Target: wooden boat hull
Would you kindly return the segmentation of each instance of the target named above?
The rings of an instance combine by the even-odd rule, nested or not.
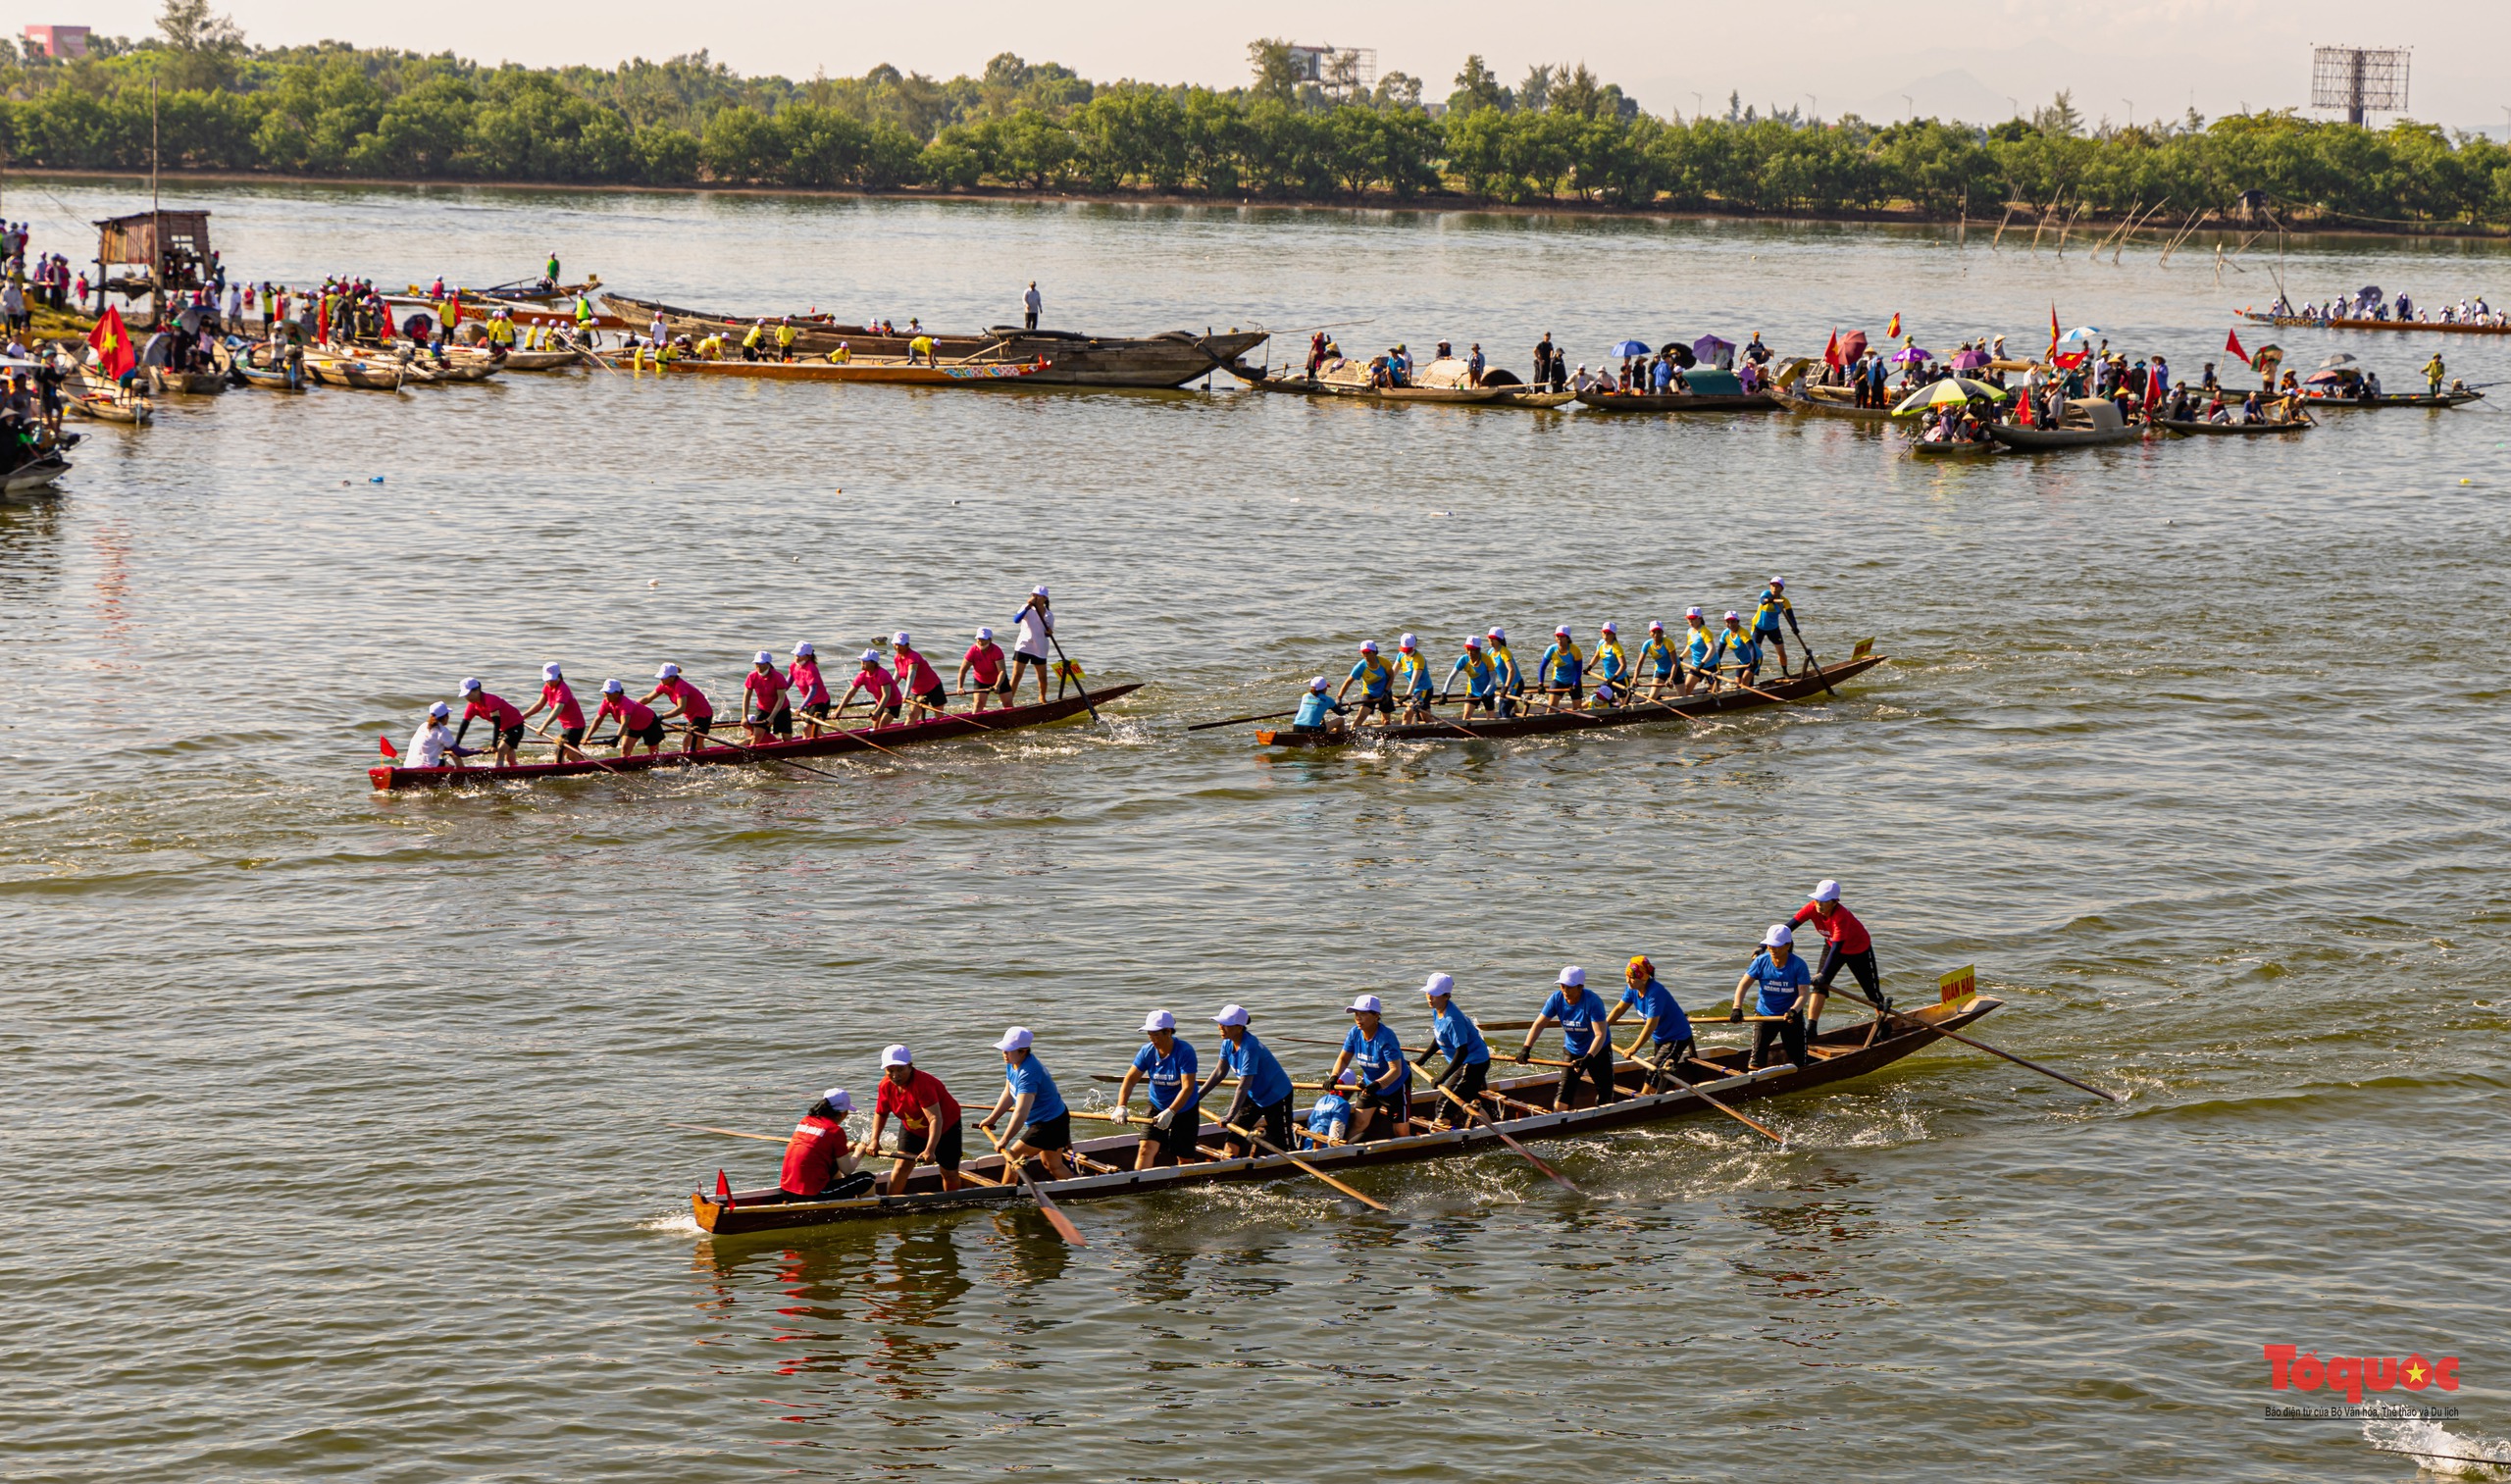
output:
[[[1789,410],[1814,415],[1871,423],[1883,423],[1891,420],[1892,412],[1889,407],[1862,407],[1850,402],[1788,393],[1780,398],[1781,404]]]
[[[487,362],[503,372],[539,372],[565,369],[583,363],[583,356],[580,351],[571,348],[562,350],[513,350],[501,357],[491,357],[483,351],[456,349],[453,354],[457,365],[472,360]]]
[[[981,719],[961,713],[866,732],[852,729],[749,746],[743,728],[719,719],[719,733],[743,739],[743,746],[709,745],[692,752],[670,750],[625,758],[602,756],[597,760],[519,765],[515,767],[414,768],[381,764],[367,771],[378,792],[418,788],[482,786],[499,783],[626,774],[694,766],[750,765],[785,759],[815,758],[1031,728],[1062,721],[1140,690],[1140,683],[1128,683],[1045,702],[986,712]]]
[[[1779,398],[1763,392],[1731,395],[1669,393],[1614,393],[1579,392],[1574,399],[1588,408],[1609,413],[1716,413],[1780,410]]]
[[[405,378],[401,367],[384,368],[365,361],[338,357],[308,355],[304,362],[307,374],[324,384],[351,389],[401,390]]]
[[[300,391],[304,389],[306,379],[302,373],[284,368],[266,368],[239,361],[236,365],[236,372],[249,384],[263,389],[282,391]]]
[[[2306,420],[2271,422],[2217,424],[2202,421],[2157,419],[2153,425],[2179,436],[2264,436],[2306,432],[2318,425]]]
[[[1973,996],[1894,1014],[1887,1035],[1866,1020],[1821,1031],[1809,1047],[1809,1064],[1744,1071],[1745,1049],[1709,1051],[1703,1056],[1729,1074],[1698,1085],[1725,1104],[1762,1101],[1823,1088],[1874,1073],[1939,1042],[1944,1032],[1971,1025],[2003,1003],[1990,996]],[[1503,1133],[1521,1142],[1571,1138],[1692,1116],[1722,1117],[1691,1089],[1638,1095],[1641,1068],[1625,1060],[1617,1064],[1617,1085],[1631,1089],[1620,1100],[1592,1107],[1521,1115],[1497,1123],[1299,1152],[1304,1162],[1342,1178],[1357,1169],[1496,1152]],[[692,1215],[700,1229],[719,1238],[860,1221],[909,1217],[944,1209],[1026,1204],[1030,1198],[1016,1183],[941,1191],[937,1172],[928,1166],[917,1169],[905,1195],[786,1203],[773,1188],[735,1192],[730,1206],[704,1192],[692,1194]],[[1075,1151],[1120,1168],[1040,1185],[1052,1200],[1069,1203],[1222,1183],[1301,1177],[1305,1174],[1282,1154],[1131,1170],[1139,1134],[1130,1130],[1075,1143]],[[1520,1102],[1549,1109],[1559,1083],[1556,1073],[1493,1080],[1491,1089]],[[965,1161],[962,1169],[993,1181],[1005,1173],[999,1154]],[[1414,1117],[1427,1118],[1436,1096],[1424,1090],[1413,1095]],[[1216,1143],[1226,1131],[1206,1123],[1197,1142]]]
[[[2283,328],[2300,328],[2401,332],[2420,332],[2486,335],[2511,335],[2511,325],[2483,325],[2410,321],[2390,321],[2352,319],[2330,319],[2274,315],[2250,311],[2244,318],[2250,322]]]
[[[229,389],[230,382],[225,372],[203,372],[178,373],[159,368],[149,368],[152,388],[161,394],[187,395],[215,395]]]
[[[135,426],[148,424],[153,418],[153,404],[144,399],[128,402],[119,401],[108,395],[81,395],[74,392],[64,398],[64,408],[73,414],[89,419]]]
[[[2437,394],[2383,394],[2368,397],[2322,396],[2305,393],[2299,399],[2310,408],[2337,410],[2374,410],[2387,408],[2412,408],[2444,409],[2483,399],[2485,394],[2482,390],[2468,389],[2459,391],[2447,391]]]
[[[11,472],[0,480],[0,492],[12,494],[31,492],[49,488],[72,468],[69,462],[56,453],[40,457]]]
[[[1356,742],[1499,740],[1662,722],[1757,708],[1778,703],[1755,692],[1732,688],[1662,702],[1646,702],[1601,711],[1545,712],[1470,722],[1409,723],[1348,730],[1343,736],[1308,736],[1286,730],[1256,732],[1257,745],[1303,747],[1349,745]],[[1757,686],[1781,702],[1806,699],[1887,661],[1879,654],[1824,666],[1819,672],[1802,674]]]
[[[1922,439],[1913,439],[1909,445],[1910,455],[1915,458],[1931,459],[1963,459],[1997,455],[2006,451],[2004,445],[1994,442],[1981,442],[1964,439],[1931,442]]]
[[[2114,429],[2064,429],[2026,428],[2001,423],[1989,425],[1989,434],[2001,444],[2024,451],[2052,451],[2079,447],[2124,444],[2135,440],[2139,432],[2129,425]]]
[[[1048,363],[1005,363],[907,365],[902,362],[795,363],[682,360],[642,367],[667,373],[783,381],[905,384],[973,387],[1001,387],[1043,381]]]
[[[1576,394],[1566,390],[1551,391],[1530,387],[1502,387],[1493,401],[1493,405],[1516,407],[1540,410],[1557,409],[1576,402]]]
[[[1453,387],[1403,386],[1378,388],[1376,394],[1380,400],[1395,402],[1472,404],[1492,402],[1500,397],[1505,388],[1457,386]]]

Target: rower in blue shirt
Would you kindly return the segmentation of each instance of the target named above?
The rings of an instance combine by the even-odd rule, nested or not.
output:
[[[1431,705],[1436,690],[1426,658],[1419,652],[1417,636],[1407,633],[1399,639],[1399,654],[1395,663],[1396,688],[1404,702],[1404,720],[1412,723],[1427,723],[1433,719]]]
[[[1500,698],[1500,716],[1507,717],[1516,715],[1522,708],[1522,698],[1525,692],[1525,678],[1509,647],[1505,629],[1494,625],[1485,637],[1485,651],[1494,668],[1496,691]]]
[[[1195,1149],[1201,1122],[1201,1089],[1197,1084],[1198,1064],[1195,1047],[1177,1037],[1175,1016],[1166,1010],[1154,1010],[1148,1015],[1143,1029],[1150,1039],[1136,1053],[1116,1093],[1114,1113],[1118,1122],[1128,1121],[1127,1102],[1136,1082],[1147,1079],[1153,1113],[1138,1143],[1136,1170],[1182,1162]]]
[[[1228,1004],[1213,1019],[1223,1039],[1215,1058],[1215,1068],[1197,1095],[1207,1095],[1226,1078],[1236,1077],[1239,1085],[1222,1123],[1249,1130],[1277,1148],[1287,1148],[1291,1140],[1291,1105],[1295,1091],[1291,1079],[1273,1053],[1248,1030],[1250,1014],[1242,1005]],[[1225,1135],[1221,1143],[1237,1157],[1253,1152],[1248,1141],[1236,1135]]]
[[[1448,1089],[1466,1103],[1477,1106],[1486,1085],[1490,1051],[1477,1025],[1453,1002],[1454,978],[1442,972],[1430,975],[1422,990],[1432,1013],[1433,1052],[1445,1057],[1449,1064],[1433,1084]],[[1457,1104],[1442,1098],[1434,1117],[1438,1127],[1452,1127],[1470,1120]]]
[[[1689,695],[1695,684],[1704,681],[1714,681],[1716,661],[1719,646],[1717,635],[1707,627],[1703,609],[1693,605],[1686,610],[1685,651],[1689,664],[1679,675],[1679,694]]]
[[[1756,645],[1769,645],[1775,648],[1782,677],[1788,673],[1789,665],[1781,623],[1792,625],[1795,621],[1791,605],[1784,593],[1784,578],[1773,576],[1756,601],[1751,628]]]
[[[1317,1099],[1307,1118],[1303,1147],[1309,1149],[1338,1146],[1346,1142],[1355,1118],[1355,1111],[1350,1101],[1333,1092],[1326,1092]]]
[[[1358,1140],[1376,1137],[1377,1114],[1390,1121],[1394,1137],[1409,1136],[1410,1067],[1397,1033],[1383,1024],[1381,1000],[1373,995],[1360,995],[1348,1009],[1354,1020],[1326,1081],[1329,1086],[1337,1084],[1348,1067],[1358,1070],[1361,1083],[1353,1100],[1359,1121],[1355,1136]]]
[[[1362,686],[1358,707],[1358,722],[1364,725],[1373,711],[1390,725],[1394,719],[1393,693],[1395,678],[1394,669],[1381,659],[1376,640],[1364,640],[1359,647],[1359,658],[1335,695],[1338,702],[1346,697],[1355,682]]]
[[[1600,998],[1586,987],[1583,967],[1565,966],[1515,1058],[1520,1063],[1530,1060],[1536,1038],[1549,1026],[1558,1025],[1563,1029],[1564,1056],[1569,1064],[1563,1069],[1554,1104],[1559,1110],[1591,1104],[1575,1101],[1582,1081],[1592,1088],[1594,1105],[1618,1100],[1613,1069],[1613,1044],[1607,1026],[1609,1010]]]
[[[1793,932],[1786,924],[1773,924],[1763,939],[1763,949],[1736,983],[1730,1019],[1741,1020],[1745,991],[1758,986],[1755,1014],[1768,1018],[1758,1023],[1749,1066],[1756,1069],[1776,1060],[1768,1054],[1773,1041],[1782,1044],[1786,1060],[1799,1067],[1807,1065],[1807,1042],[1811,1030],[1801,1007],[1802,993],[1812,984],[1812,975],[1802,958],[1792,953]]]
[[[1720,677],[1737,681],[1749,686],[1757,676],[1761,655],[1759,643],[1742,626],[1742,616],[1737,610],[1728,610],[1723,618],[1724,630],[1718,637],[1719,650],[1713,664]]]
[[[1646,1085],[1649,1091],[1661,1091],[1686,1082],[1679,1070],[1684,1061],[1696,1054],[1695,1037],[1687,1016],[1673,997],[1657,979],[1652,961],[1642,954],[1631,959],[1626,970],[1627,987],[1607,1020],[1608,1025],[1619,1023],[1625,1011],[1635,1009],[1640,1017],[1640,1033],[1633,1045],[1631,1056],[1652,1066]]]
[[[1562,709],[1564,695],[1570,708],[1578,705],[1584,698],[1583,677],[1584,663],[1569,628],[1563,624],[1554,630],[1554,641],[1544,652],[1538,663],[1538,675],[1542,678],[1547,705],[1554,710]]]
[[[1495,717],[1500,715],[1496,691],[1496,670],[1484,653],[1481,639],[1469,635],[1464,641],[1464,651],[1452,668],[1449,678],[1451,687],[1457,674],[1465,675],[1468,687],[1467,698],[1462,717],[1465,721],[1472,721],[1478,708]]]
[[[1298,706],[1292,729],[1305,734],[1340,738],[1347,728],[1340,718],[1349,714],[1350,708],[1327,692],[1328,681],[1319,675],[1310,681],[1307,693]]]
[[[1597,679],[1595,697],[1598,706],[1621,705],[1626,698],[1627,686],[1624,679],[1630,672],[1629,662],[1619,642],[1616,625],[1610,620],[1601,625],[1591,669]]]
[[[1661,620],[1651,620],[1649,638],[1635,656],[1634,674],[1649,679],[1649,699],[1662,699],[1669,683],[1675,679],[1679,661],[1676,650],[1666,638],[1665,626]]]
[[[995,1046],[1005,1060],[1005,1084],[997,1103],[978,1127],[990,1130],[1009,1112],[1011,1121],[1002,1147],[1006,1160],[1017,1162],[1035,1155],[1053,1180],[1072,1178],[1063,1153],[1071,1148],[1070,1113],[1050,1073],[1033,1052],[1033,1035],[1027,1028],[1014,1026]]]

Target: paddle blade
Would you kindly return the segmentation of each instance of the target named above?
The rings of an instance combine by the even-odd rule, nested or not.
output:
[[[384,758],[395,761],[399,760],[399,754],[388,736],[379,735],[379,744],[381,753]]]
[[[719,1204],[726,1210],[734,1209],[736,1203],[726,1175],[723,1169],[719,1167],[716,1184],[716,1198]]]
[[[1042,1211],[1060,1236],[1072,1246],[1087,1247],[1087,1241],[1079,1229],[1057,1205],[1031,1182],[1031,1192],[1038,1202]]]

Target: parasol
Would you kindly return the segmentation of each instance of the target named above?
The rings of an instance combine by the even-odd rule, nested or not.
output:
[[[1652,354],[1651,347],[1644,342],[1634,338],[1626,338],[1613,346],[1608,353],[1615,357],[1646,356]]]
[[[1914,416],[1929,407],[1966,404],[1973,399],[2001,400],[2009,394],[2006,390],[1968,378],[1952,377],[1918,388],[1891,410],[1894,417]]]
[[[1985,351],[1972,348],[1957,353],[1947,364],[1957,371],[1979,369],[1987,367],[1991,359]]]
[[[1931,353],[1923,348],[1911,345],[1895,353],[1890,359],[1892,364],[1901,365],[1915,365],[1923,364],[1931,359]]]

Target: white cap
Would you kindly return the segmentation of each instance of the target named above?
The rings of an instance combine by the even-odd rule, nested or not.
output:
[[[680,677],[681,672],[680,667],[671,663],[665,663],[658,668],[656,680],[666,680]]]
[[[458,688],[459,692],[466,694],[472,691],[483,690],[483,682],[477,678],[466,678]]]
[[[1562,638],[1569,638],[1572,632],[1570,628],[1564,624],[1557,626],[1554,632],[1555,637]]]
[[[769,666],[774,665],[774,657],[770,651],[761,650],[756,652],[754,660],[754,665]]]
[[[1233,1003],[1224,1006],[1213,1018],[1213,1023],[1220,1026],[1246,1026],[1250,1018],[1248,1011],[1242,1006]]]
[[[1840,885],[1836,880],[1826,879],[1817,884],[1809,898],[1814,901],[1837,901],[1840,896]]]
[[[1774,576],[1769,579],[1769,586],[1776,588],[1782,588],[1786,585],[1783,577]]]
[[[1495,626],[1488,631],[1488,637],[1495,640],[1506,640],[1506,632],[1504,628]]]
[[[898,631],[894,636],[892,640],[894,647],[911,647],[909,634],[905,631]]]
[[[1600,633],[1607,633],[1617,634],[1617,625],[1609,619],[1600,626]]]
[[[562,676],[561,666],[555,662],[551,662],[544,665],[543,670],[544,680],[559,680]]]
[[[1399,647],[1408,650],[1413,649],[1417,644],[1417,637],[1409,632],[1400,636]]]
[[[1176,1027],[1176,1021],[1173,1014],[1165,1010],[1154,1010],[1147,1015],[1143,1028],[1145,1032],[1157,1031],[1173,1031]]]
[[[1048,586],[1041,585],[1033,588],[1033,596],[1046,597],[1050,595]]]
[[[892,1045],[884,1049],[882,1055],[881,1064],[884,1068],[912,1065],[912,1053],[905,1045]]]
[[[1699,618],[1704,616],[1704,610],[1698,606],[1687,607],[1685,614],[1686,618]]]
[[[833,1109],[842,1112],[851,1112],[855,1109],[850,1095],[843,1086],[826,1090],[821,1096],[823,1100],[829,1103]]]
[[[794,657],[815,657],[815,647],[811,641],[803,640],[794,645],[792,652]]]
[[[1662,620],[1652,620],[1649,625],[1650,632],[1662,632],[1665,626]]]
[[[1450,995],[1454,987],[1454,980],[1451,975],[1444,973],[1434,973],[1428,977],[1423,988],[1424,997],[1436,998]]]
[[[1372,1013],[1382,1013],[1382,1004],[1377,997],[1365,994],[1357,998],[1349,1008],[1350,1013],[1367,1012]]]
[[[1740,613],[1734,610],[1728,610],[1723,616],[1724,620],[1739,622],[1741,617]]]
[[[1002,1038],[993,1045],[997,1050],[1006,1052],[1030,1048],[1035,1040],[1029,1028],[1015,1026],[1007,1029]]]
[[[428,714],[432,717],[440,720],[449,717],[450,707],[448,703],[439,701],[430,706]]]
[[[624,694],[624,684],[616,678],[605,680],[601,688],[604,694]]]
[[[1773,924],[1767,932],[1762,942],[1764,947],[1792,946],[1794,936],[1790,927],[1784,924]]]
[[[867,649],[860,655],[860,662],[870,664],[877,664],[881,657],[877,650]]]
[[[1558,980],[1559,986],[1572,988],[1583,987],[1585,983],[1585,976],[1583,968],[1574,965],[1565,967],[1562,970]]]
[[[976,632],[975,637],[978,641],[991,641],[994,638],[994,631],[989,627],[980,627]]]
[[[1479,637],[1469,636],[1464,640],[1464,646],[1470,650],[1478,650],[1481,646],[1481,640]]]
[[[1362,641],[1358,647],[1360,653],[1371,654],[1378,652],[1378,646],[1375,640],[1371,640]]]
[[[1319,676],[1311,679],[1307,688],[1314,692],[1323,692],[1327,688],[1328,683],[1324,677]]]

